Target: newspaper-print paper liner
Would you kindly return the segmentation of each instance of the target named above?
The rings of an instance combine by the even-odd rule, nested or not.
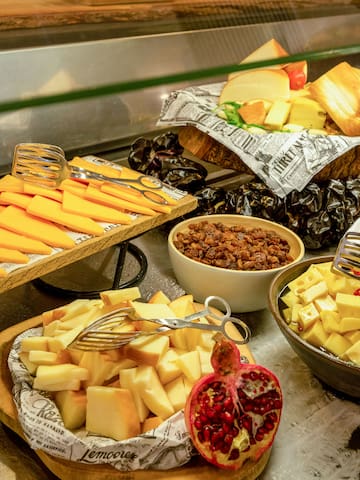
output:
[[[351,137],[336,135],[318,135],[310,134],[305,130],[295,133],[280,133],[252,134],[241,128],[229,124],[214,113],[218,103],[218,98],[225,83],[217,83],[203,86],[197,86],[175,91],[164,101],[158,122],[158,126],[173,125],[179,126],[192,125],[216,140],[238,155],[245,164],[281,199],[294,190],[301,191],[319,171],[338,157],[360,144],[360,137]]]
[[[51,397],[45,392],[32,389],[32,377],[20,359],[19,354],[21,339],[28,336],[41,335],[43,329],[39,327],[27,331],[18,336],[15,340],[8,359],[8,364],[13,380],[13,394],[18,413],[18,418],[30,447],[36,450],[41,450],[50,455],[71,461],[80,462],[88,465],[97,464],[109,464],[121,471],[129,471],[150,469],[155,470],[165,470],[181,466],[187,463],[195,452],[185,425],[184,416],[182,411],[175,414],[156,428],[140,436],[124,441],[116,441],[112,439],[94,435],[87,432],[83,429],[73,432],[65,428],[59,412]]]

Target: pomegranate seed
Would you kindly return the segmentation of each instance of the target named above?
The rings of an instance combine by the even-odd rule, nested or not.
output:
[[[229,460],[237,460],[235,459],[239,458],[240,454],[239,449],[236,448],[236,449],[231,450],[231,452],[229,456]]]
[[[230,450],[231,446],[231,443],[230,445],[226,444],[224,444],[221,448],[221,450],[220,448],[221,453],[226,454],[228,454]]]
[[[231,435],[225,435],[224,439],[224,443],[230,445],[232,444],[233,440],[233,436]]]
[[[230,412],[226,411],[222,413],[221,418],[223,421],[229,424],[233,424],[234,420],[234,417]]]
[[[274,427],[274,424],[270,421],[265,421],[264,426],[267,430],[267,431],[271,431]]]

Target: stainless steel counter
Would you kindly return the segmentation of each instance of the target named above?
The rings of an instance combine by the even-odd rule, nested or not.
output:
[[[252,330],[251,349],[257,361],[274,371],[279,377],[284,395],[284,411],[269,463],[259,480],[311,480],[315,479],[338,480],[360,480],[360,402],[342,398],[322,385],[294,353],[278,329],[268,310],[242,315]],[[147,298],[158,289],[162,289],[171,299],[184,293],[174,278],[167,254],[166,235],[163,229],[156,229],[134,240],[147,256],[149,263],[148,271],[140,287],[143,297]],[[14,434],[1,426],[0,431],[0,479],[5,480],[51,480],[55,478],[39,461],[29,447]],[[54,297],[35,288],[33,284],[26,284],[0,296],[0,329],[5,328],[61,304],[68,303],[68,299]],[[104,252],[47,277],[48,281],[64,282],[71,277],[72,283],[89,284],[95,289],[101,281],[100,288],[110,288],[114,257],[112,251]],[[136,262],[130,257],[125,262],[124,279],[131,277],[137,268]]]

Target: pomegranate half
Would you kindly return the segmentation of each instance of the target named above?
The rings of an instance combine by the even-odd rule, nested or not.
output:
[[[209,462],[221,468],[234,470],[239,469],[248,461],[256,462],[271,446],[278,428],[283,404],[281,388],[278,379],[272,372],[260,365],[242,363],[239,350],[234,343],[222,337],[215,345],[212,353],[211,362],[215,373],[208,374],[195,383],[187,400],[185,408],[185,421],[194,445],[200,454]]]

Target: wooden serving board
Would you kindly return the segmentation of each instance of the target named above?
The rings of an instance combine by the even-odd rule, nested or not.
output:
[[[130,472],[121,472],[109,465],[90,465],[69,461],[55,457],[41,451],[37,449],[36,454],[43,463],[54,475],[63,480],[71,479],[76,480],[194,480],[216,480],[220,478],[228,480],[255,480],[265,468],[270,456],[270,450],[265,453],[257,463],[249,463],[239,471],[220,470],[207,463],[199,457],[194,457],[189,463],[182,467],[165,471],[157,471],[141,470]],[[31,328],[41,325],[40,315],[20,323],[0,332],[0,421],[26,441],[19,421],[12,394],[12,380],[7,362],[9,353],[14,339],[20,334]],[[247,345],[243,345],[242,354],[248,358],[251,363],[255,361]]]
[[[140,235],[171,220],[175,219],[195,209],[197,205],[197,199],[191,195],[187,195],[180,199],[169,214],[158,214],[154,216],[140,216],[129,225],[123,225],[106,232],[102,236],[91,238],[75,246],[69,250],[65,250],[50,256],[24,267],[22,266],[10,273],[5,277],[0,279],[0,293],[6,291],[61,268],[112,246]]]

